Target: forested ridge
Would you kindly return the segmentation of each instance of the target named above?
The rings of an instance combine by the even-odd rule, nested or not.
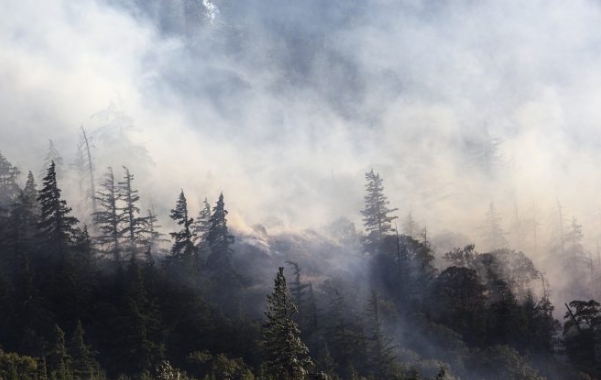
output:
[[[253,235],[229,228],[225,194],[219,194],[213,206],[206,198],[199,211],[190,210],[184,190],[175,197],[168,217],[140,211],[143,189],[137,189],[135,177],[125,166],[117,171],[109,167],[96,184],[90,172],[92,191],[84,202],[90,204],[89,226],[79,221],[62,193],[57,169],[60,157],[52,145],[40,185],[30,171],[23,186],[21,170],[0,154],[0,379],[392,379],[591,379],[600,377],[601,307],[595,300],[574,300],[567,305],[551,305],[548,283],[526,254],[503,247],[482,253],[472,244],[440,254],[434,250],[426,229],[418,233],[410,218],[403,234],[396,226],[395,208],[389,206],[381,177],[371,169],[366,175],[363,221],[363,231],[357,232],[351,222],[342,218],[330,227],[338,239],[328,238],[313,231],[270,237],[264,226],[255,226]],[[169,217],[177,228],[169,232],[159,226],[159,220]],[[555,320],[553,307],[567,308],[564,320]],[[437,269],[433,262],[437,253],[447,264]],[[493,205],[488,220],[493,231],[496,226]],[[354,269],[340,269],[345,263],[354,265]]]

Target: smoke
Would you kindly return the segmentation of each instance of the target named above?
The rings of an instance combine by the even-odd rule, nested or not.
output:
[[[567,220],[574,216],[583,224],[586,249],[594,250],[599,224],[598,192],[601,132],[597,101],[601,96],[600,4],[590,0],[576,0],[568,5],[557,0],[514,1],[429,1],[412,0],[283,2],[267,0],[247,2],[167,0],[117,2],[97,0],[39,2],[26,0],[0,3],[0,136],[0,151],[23,170],[38,172],[50,137],[67,160],[73,160],[82,123],[93,134],[100,128],[91,117],[111,104],[133,120],[126,136],[151,156],[107,156],[97,136],[98,171],[127,164],[135,175],[142,200],[158,205],[164,217],[183,187],[194,210],[206,195],[212,204],[222,190],[233,219],[250,224],[272,220],[286,227],[320,226],[343,215],[360,224],[364,173],[372,168],[384,177],[387,195],[401,217],[409,212],[433,234],[449,231],[465,234],[478,243],[477,230],[490,203],[495,202],[508,232],[515,214],[538,222],[538,242],[522,245],[542,264],[546,242],[553,233],[553,211],[560,199]]]

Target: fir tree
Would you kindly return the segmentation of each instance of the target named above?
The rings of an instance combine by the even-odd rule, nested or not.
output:
[[[58,186],[56,178],[55,164],[52,162],[48,169],[47,174],[43,181],[43,187],[40,191],[37,199],[41,205],[41,220],[38,225],[44,237],[52,248],[62,251],[73,241],[78,221],[75,217],[69,215],[71,211],[65,200],[61,199],[61,191]]]
[[[199,212],[198,216],[193,224],[192,231],[195,239],[194,243],[198,246],[202,245],[206,241],[210,228],[211,208],[206,197],[203,202],[203,206]]]
[[[51,380],[68,380],[72,379],[69,369],[70,363],[70,358],[67,352],[65,344],[65,336],[63,331],[56,323],[53,330],[53,335],[51,345],[47,355],[47,361],[50,377]]]
[[[74,380],[91,380],[97,377],[99,371],[98,367],[99,367],[98,363],[93,359],[93,355],[89,346],[85,344],[84,337],[85,332],[79,319],[71,340],[69,350],[72,360],[72,371]]]
[[[302,342],[300,338],[300,331],[293,319],[293,314],[297,312],[297,308],[287,287],[283,267],[280,267],[275,280],[274,290],[272,294],[267,296],[267,309],[266,313],[267,320],[263,326],[263,337],[262,344],[264,349],[266,373],[275,379],[284,380],[302,380],[308,378],[309,369],[312,365],[307,347]]]
[[[194,237],[191,228],[194,222],[194,219],[188,217],[187,201],[182,189],[177,201],[175,208],[171,210],[170,216],[182,229],[177,232],[169,233],[174,241],[170,253],[173,260],[194,273],[194,257],[195,249],[193,241]]]
[[[140,200],[138,193],[139,192],[132,187],[134,176],[130,173],[128,168],[124,166],[125,175],[123,181],[118,182],[120,198],[124,202],[124,206],[118,209],[123,213],[123,227],[121,231],[126,242],[127,248],[132,256],[136,255],[139,246],[143,243],[144,239],[143,234],[146,218],[139,216],[140,210],[136,203]]]
[[[14,202],[19,194],[19,186],[17,182],[20,175],[20,172],[18,168],[14,166],[0,153],[0,217],[6,216],[9,210],[9,206]]]
[[[366,240],[367,246],[376,250],[381,243],[383,236],[393,231],[391,221],[397,218],[396,216],[390,216],[389,214],[397,210],[388,208],[389,201],[384,193],[383,181],[377,173],[373,173],[373,168],[370,172],[366,173],[367,184],[366,184],[365,209],[361,212],[363,216],[364,225],[368,235]]]
[[[18,271],[20,256],[27,252],[31,253],[35,250],[37,230],[37,226],[40,216],[40,209],[37,200],[37,191],[35,181],[31,172],[29,172],[27,181],[25,186],[12,206],[6,230],[5,235],[0,243],[3,247],[0,251],[0,257],[6,269],[9,269],[9,273],[15,273]]]
[[[142,232],[145,237],[141,244],[147,247],[147,253],[151,256],[158,251],[160,243],[170,241],[167,239],[163,238],[164,234],[162,234],[159,229],[162,227],[158,223],[158,219],[155,213],[153,208],[147,210],[147,215],[145,219],[144,228],[141,232]]]
[[[95,240],[103,247],[102,252],[110,255],[117,264],[121,259],[121,251],[120,240],[124,232],[121,227],[124,218],[118,206],[119,195],[117,186],[115,182],[112,168],[109,167],[105,176],[104,180],[101,184],[101,188],[95,198],[99,210],[93,214],[94,221],[101,233]]]
[[[228,230],[226,217],[228,212],[225,208],[223,194],[220,194],[218,201],[209,220],[210,227],[207,236],[207,242],[211,252],[208,258],[207,263],[209,269],[224,269],[231,268],[231,259],[232,251],[230,247],[234,242],[234,236],[230,235]]]
[[[385,380],[391,378],[392,369],[392,365],[394,361],[392,340],[385,335],[383,330],[380,309],[380,300],[375,291],[373,291],[367,307],[368,329],[368,347],[370,366],[375,380]]]

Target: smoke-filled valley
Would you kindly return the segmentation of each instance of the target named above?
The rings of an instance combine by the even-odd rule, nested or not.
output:
[[[427,0],[333,1],[126,0],[35,1],[0,2],[0,312],[0,379],[591,379],[600,378],[601,275],[599,182],[599,87],[601,5],[591,0],[563,1],[437,2]]]

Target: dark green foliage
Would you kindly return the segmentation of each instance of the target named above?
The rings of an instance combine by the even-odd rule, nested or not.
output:
[[[581,369],[591,374],[596,377],[601,375],[601,354],[600,350],[601,340],[601,308],[599,303],[593,300],[587,301],[575,300],[565,307],[568,307],[564,317],[565,320],[563,334],[566,351],[571,360]]]
[[[44,238],[49,246],[54,250],[54,254],[64,255],[64,251],[74,240],[76,228],[75,227],[78,222],[77,218],[70,216],[71,208],[67,206],[66,200],[61,199],[61,191],[58,186],[56,177],[55,164],[52,162],[48,168],[47,174],[43,181],[43,187],[40,191],[37,199],[40,203],[41,207],[41,219],[38,225]]]
[[[127,268],[125,283],[125,291],[120,312],[118,316],[120,323],[118,336],[115,344],[119,354],[119,359],[132,373],[141,372],[152,369],[154,364],[163,359],[164,349],[161,315],[155,301],[148,296],[140,268],[136,261],[135,257],[132,257]]]
[[[201,209],[199,212],[198,216],[193,224],[192,232],[195,239],[195,244],[199,245],[205,242],[207,238],[210,228],[211,208],[206,198],[205,198]]]
[[[212,270],[219,269],[227,269],[231,267],[231,257],[232,253],[231,246],[234,242],[234,236],[230,234],[227,225],[227,216],[228,212],[225,208],[223,193],[220,195],[209,221],[209,228],[206,240],[210,249],[210,254],[207,261],[208,268]]]
[[[42,376],[38,376],[38,364],[34,358],[27,356],[22,356],[15,353],[6,353],[0,347],[0,379],[7,380],[42,380]]]
[[[545,380],[532,365],[528,360],[523,357],[514,349],[507,346],[502,345],[500,346],[491,346],[475,354],[470,361],[470,369],[477,372],[483,378],[494,380]]]
[[[468,344],[475,345],[483,343],[483,335],[486,330],[486,306],[487,298],[485,294],[485,287],[481,284],[477,273],[471,269],[453,266],[443,271],[434,281],[432,292],[433,299],[432,308],[432,314],[436,322],[441,323],[459,333]]]
[[[368,345],[369,362],[370,370],[375,380],[383,380],[392,378],[394,358],[393,352],[392,339],[386,336],[383,330],[380,307],[380,300],[376,292],[372,290],[372,295],[369,301],[367,311],[368,335],[367,339]]]
[[[69,349],[72,362],[71,366],[74,380],[87,380],[101,377],[100,376],[98,363],[93,358],[93,354],[89,346],[85,344],[84,337],[85,332],[80,320],[78,320],[77,325],[72,337]]]
[[[68,380],[72,379],[72,374],[70,370],[71,360],[70,356],[67,353],[65,342],[65,335],[62,329],[57,325],[55,325],[53,331],[50,346],[47,352],[46,357],[49,376],[51,380]]]
[[[19,193],[18,179],[20,175],[20,170],[12,164],[0,153],[0,217],[6,215],[10,206],[15,200]]]
[[[188,360],[193,363],[198,367],[198,372],[193,373],[206,373],[204,379],[227,380],[254,380],[255,378],[249,365],[247,364],[240,358],[231,359],[227,355],[223,354],[213,355],[207,351],[200,352],[194,352],[189,355]]]
[[[297,310],[293,298],[289,292],[284,274],[284,268],[280,267],[275,281],[273,294],[267,296],[267,302],[266,321],[263,326],[263,337],[262,342],[265,358],[264,363],[266,374],[274,379],[283,380],[303,380],[308,378],[308,374],[312,365],[307,347],[303,344],[300,338],[300,331],[292,316]]]
[[[367,173],[385,209],[381,225],[368,227],[367,254],[355,253],[359,239],[350,221],[340,221],[330,248],[349,255],[343,258],[325,250],[310,256],[311,250],[280,249],[293,234],[274,242],[265,229],[253,247],[245,252],[246,237],[241,237],[235,246],[222,194],[211,213],[206,203],[193,224],[183,192],[171,214],[182,229],[173,233],[174,243],[167,261],[161,253],[160,236],[154,211],[144,218],[139,217],[137,192],[131,187],[133,178],[126,169],[125,180],[116,185],[108,174],[99,197],[97,244],[94,248],[86,227],[77,228],[56,182],[56,173],[51,164],[38,197],[31,173],[22,191],[16,187],[7,208],[0,213],[0,336],[4,351],[0,351],[0,377],[10,379],[127,379],[136,380],[177,379],[326,379],[337,380],[358,379],[541,379],[540,373],[554,380],[577,379],[577,371],[590,378],[599,378],[600,307],[596,301],[574,301],[564,323],[564,357],[556,339],[558,326],[546,289],[540,297],[533,286],[541,276],[525,253],[504,249],[479,254],[472,245],[450,251],[446,256],[453,266],[436,271],[433,266],[434,250],[425,232],[420,236],[411,222],[408,235],[394,234],[379,175]],[[241,264],[256,260],[263,270],[287,261],[293,273],[289,291],[280,268],[264,319],[260,316],[257,299],[266,292],[268,278]],[[130,263],[116,266],[95,248],[109,252],[117,262],[127,257]],[[7,182],[10,188],[19,174],[14,167],[8,166]],[[245,269],[243,281],[236,269]],[[59,326],[71,333],[66,338]],[[373,287],[371,298],[364,293]],[[574,243],[580,239],[575,228]],[[186,273],[195,274],[189,282]]]
[[[182,190],[178,198],[175,208],[171,210],[170,217],[182,228],[180,231],[169,233],[174,241],[171,249],[169,263],[174,266],[178,267],[182,273],[186,273],[190,279],[196,275],[197,267],[196,269],[194,236],[191,229],[195,219],[188,217],[188,211],[187,202],[183,190]]]
[[[363,372],[366,368],[367,364],[363,358],[367,358],[367,341],[361,324],[347,304],[343,291],[343,287],[340,283],[336,284],[329,281],[324,284],[324,290],[328,299],[328,309],[325,318],[327,322],[325,335],[332,358],[338,364],[337,372],[347,377],[357,370]],[[358,364],[361,368],[357,368]]]

